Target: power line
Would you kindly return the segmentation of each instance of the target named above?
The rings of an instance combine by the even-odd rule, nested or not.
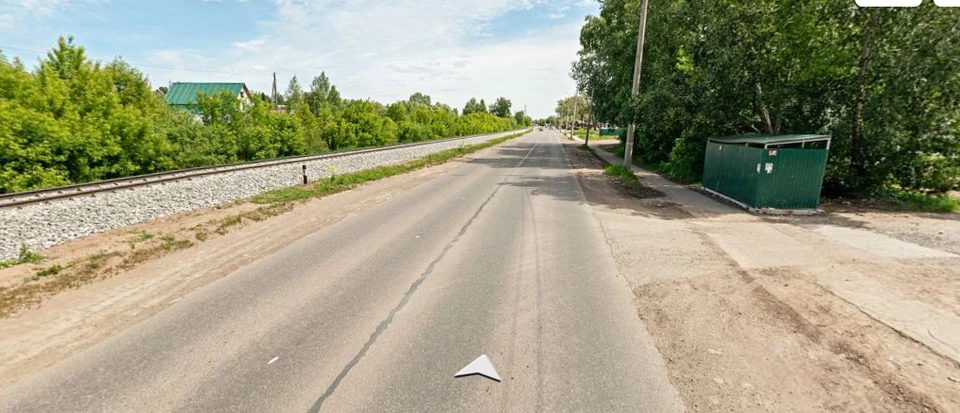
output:
[[[267,75],[271,72],[265,72],[253,73],[216,71],[212,70],[181,68],[139,64],[122,58],[119,58],[133,66],[165,70],[203,73],[218,74],[240,76],[258,76]],[[0,45],[0,50],[10,49],[31,53],[40,56],[46,55],[46,52],[23,48],[10,46]],[[281,71],[280,73],[285,73]]]

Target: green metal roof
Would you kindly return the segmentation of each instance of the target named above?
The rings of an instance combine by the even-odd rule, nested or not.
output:
[[[831,136],[827,135],[803,134],[781,135],[745,134],[712,138],[708,139],[714,142],[731,144],[740,143],[744,143],[764,145],[774,145],[792,143],[798,143],[830,140]]]
[[[244,83],[196,83],[176,82],[171,85],[165,96],[168,104],[175,105],[192,105],[197,103],[197,96],[199,92],[206,95],[215,95],[223,91],[227,91],[236,96],[245,89]]]

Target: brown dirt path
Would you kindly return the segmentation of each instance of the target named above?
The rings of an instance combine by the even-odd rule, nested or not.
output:
[[[571,142],[565,148],[605,233],[621,272],[634,286],[638,314],[645,322],[667,364],[672,380],[691,412],[960,412],[960,366],[950,350],[953,331],[960,331],[960,259],[955,255],[960,241],[945,233],[960,234],[960,224],[951,217],[922,214],[849,213],[814,217],[763,218],[711,205],[688,201],[699,197],[647,199],[633,199],[601,174],[602,162]],[[927,327],[946,336],[948,343],[937,346],[936,340],[918,333]],[[642,180],[659,190],[656,182],[642,175]]]

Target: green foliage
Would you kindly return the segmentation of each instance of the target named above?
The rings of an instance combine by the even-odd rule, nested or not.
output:
[[[162,134],[157,132],[158,112],[166,109],[165,104],[152,91],[148,82],[142,74],[120,60],[104,64],[86,61],[84,49],[73,44],[71,39],[61,38],[56,48],[43,59],[35,72],[29,73],[19,61],[9,62],[0,55],[0,176],[0,192],[10,192],[68,183],[154,172],[175,167],[171,146]]]
[[[417,92],[410,96],[408,100],[410,103],[424,106],[429,107],[431,106],[431,97],[420,92]]]
[[[463,115],[468,115],[474,113],[486,113],[486,107],[481,105],[475,98],[471,98],[465,105],[461,113]]]
[[[533,123],[539,126],[557,125],[557,121],[558,119],[556,116],[552,115],[545,118],[535,120]]]
[[[387,106],[387,111],[386,116],[393,120],[394,122],[398,124],[407,120],[407,109],[403,102],[396,102]]]
[[[910,191],[894,189],[884,189],[875,194],[875,198],[892,200],[899,209],[907,211],[933,212],[946,213],[956,212],[960,211],[960,201],[948,195],[940,195],[923,193],[915,191]]]
[[[478,112],[456,118],[456,123],[455,127],[459,135],[471,135],[489,133],[512,129],[512,119],[497,117],[485,112]]]
[[[610,176],[620,179],[626,182],[638,182],[638,179],[631,169],[621,164],[615,164],[613,165],[607,165],[604,169],[604,174]]]
[[[504,97],[499,97],[490,107],[489,112],[494,115],[500,117],[510,117],[511,111],[512,102]]]
[[[39,279],[37,278],[53,275],[60,273],[63,269],[62,265],[57,264],[45,269],[39,270],[35,273],[34,279]]]
[[[524,111],[517,111],[513,117],[515,124],[520,127],[530,127],[533,123],[532,119],[526,115]]]
[[[253,198],[252,202],[260,204],[280,204],[299,200],[325,196],[344,191],[364,183],[381,179],[419,169],[431,165],[443,163],[455,158],[487,148],[522,135],[522,133],[518,133],[490,140],[480,144],[465,146],[431,154],[416,160],[400,164],[379,167],[341,175],[333,175],[314,184],[312,188],[293,187],[265,192]],[[240,216],[236,218],[236,225],[240,222]]]
[[[304,100],[308,103],[310,111],[315,114],[319,114],[322,110],[335,111],[343,104],[341,96],[334,85],[332,85],[329,79],[324,72],[323,71],[311,81],[310,91],[304,94]]]
[[[370,100],[344,100],[324,72],[313,78],[305,92],[296,77],[291,79],[284,98],[288,111],[277,111],[262,93],[252,92],[248,104],[229,94],[201,95],[191,113],[173,109],[165,103],[162,92],[154,92],[145,75],[121,60],[104,63],[88,60],[84,47],[74,44],[72,38],[60,38],[56,47],[31,72],[18,60],[10,61],[0,53],[0,194],[177,169],[405,142],[422,141],[464,135],[505,131],[528,124],[527,118],[490,116],[481,99],[476,112],[460,114],[449,106],[433,102],[428,94],[415,93],[409,99],[386,106]]]
[[[43,256],[28,249],[25,245],[21,245],[18,256],[17,258],[0,261],[0,269],[27,263],[38,263],[44,260]]]
[[[575,96],[566,97],[562,99],[558,100],[555,110],[557,116],[553,117],[553,124],[569,125],[574,119],[578,122],[587,122],[590,118],[590,109],[591,105],[589,99],[582,94]]]
[[[127,242],[130,245],[131,249],[135,248],[136,244],[142,242],[152,239],[154,236],[154,234],[145,231],[141,231],[135,236],[129,239]]]
[[[288,107],[295,108],[300,105],[304,104],[304,94],[302,88],[299,83],[297,76],[293,76],[290,80],[286,91],[284,95],[284,99]]]
[[[702,153],[706,138],[738,133],[821,133],[833,136],[825,185],[831,191],[866,193],[885,187],[941,192],[960,186],[960,72],[950,68],[960,67],[960,30],[955,15],[926,2],[915,8],[861,9],[852,2],[821,1],[787,2],[768,0],[747,3],[722,1],[668,2],[649,7],[640,92],[635,100],[631,95],[640,0],[605,0],[598,16],[589,16],[580,36],[582,49],[571,74],[590,98],[592,112],[597,122],[624,125],[634,122],[638,125],[635,153],[642,162],[656,164],[685,180],[697,180],[702,170]]]

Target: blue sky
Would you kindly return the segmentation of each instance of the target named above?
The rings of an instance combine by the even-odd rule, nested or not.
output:
[[[556,101],[574,90],[567,73],[578,49],[579,30],[587,13],[597,13],[598,3],[592,0],[233,0],[0,0],[0,48],[7,57],[18,56],[32,63],[62,35],[72,35],[95,59],[110,59],[119,56],[142,69],[157,87],[172,81],[244,81],[249,87],[269,92],[272,73],[276,71],[281,92],[294,74],[304,86],[323,69],[345,97],[395,101],[421,90],[435,99],[459,107],[472,96],[490,101],[501,95],[512,99],[516,110],[526,105],[535,118],[551,114]]]

